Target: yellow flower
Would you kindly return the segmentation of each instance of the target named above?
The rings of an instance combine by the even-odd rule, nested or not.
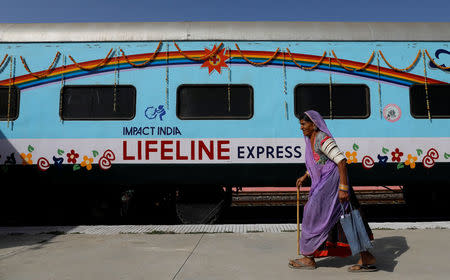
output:
[[[84,156],[83,159],[83,160],[80,165],[83,167],[86,167],[87,170],[91,170],[92,168],[92,166],[93,158],[88,158],[88,156]]]
[[[26,153],[21,153],[20,155],[23,161],[22,164],[25,165],[29,164],[29,165],[33,164],[33,162],[31,158],[32,158],[32,154],[31,153],[25,154]]]
[[[357,153],[358,152],[354,151],[351,153],[352,152],[347,151],[345,154],[347,158],[347,163],[349,164],[353,163],[357,163],[357,157],[356,159]]]
[[[412,154],[408,154],[408,157],[406,161],[405,160],[405,165],[409,165],[411,169],[414,169],[415,167],[415,162],[417,161],[417,157],[415,156],[410,155]]]

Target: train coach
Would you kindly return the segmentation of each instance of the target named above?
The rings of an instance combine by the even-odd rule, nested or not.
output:
[[[159,206],[176,205],[179,218],[184,222],[208,221],[227,203],[231,188],[246,186],[292,186],[298,175],[304,172],[304,142],[297,116],[309,108],[320,112],[346,156],[352,185],[402,185],[410,196],[437,203],[450,185],[450,33],[450,23],[249,22],[176,22],[172,23],[69,23],[47,24],[0,24],[0,169],[4,194],[17,197],[49,191],[53,201],[62,201],[76,195],[78,203],[84,206],[84,197],[94,195],[104,204],[120,194],[123,200],[138,192],[145,193],[141,202]]]

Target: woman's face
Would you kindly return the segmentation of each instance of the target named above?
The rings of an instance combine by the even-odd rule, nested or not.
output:
[[[303,120],[300,120],[301,129],[303,132],[304,136],[310,137],[312,134],[316,129],[315,123]]]

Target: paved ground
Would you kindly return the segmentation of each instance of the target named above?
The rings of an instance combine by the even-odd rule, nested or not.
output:
[[[313,271],[295,270],[288,268],[288,259],[296,256],[296,232],[205,233],[187,234],[158,234],[158,230],[147,233],[85,234],[75,233],[59,234],[22,234],[18,232],[0,235],[0,279],[29,280],[52,279],[93,279],[97,280],[130,279],[190,279],[194,280],[213,279],[312,279],[422,279],[449,279],[450,229],[411,229],[407,230],[374,230],[375,240],[374,254],[377,258],[380,271],[362,274],[348,273],[345,268],[358,260],[354,258],[326,258],[317,261],[319,268]]]

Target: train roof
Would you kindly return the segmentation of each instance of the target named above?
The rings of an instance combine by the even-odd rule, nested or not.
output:
[[[38,23],[0,24],[0,42],[105,42],[128,41],[196,41],[205,40],[228,41],[450,41],[450,22],[287,22],[268,22],[256,21],[254,22],[115,22],[93,23]]]

